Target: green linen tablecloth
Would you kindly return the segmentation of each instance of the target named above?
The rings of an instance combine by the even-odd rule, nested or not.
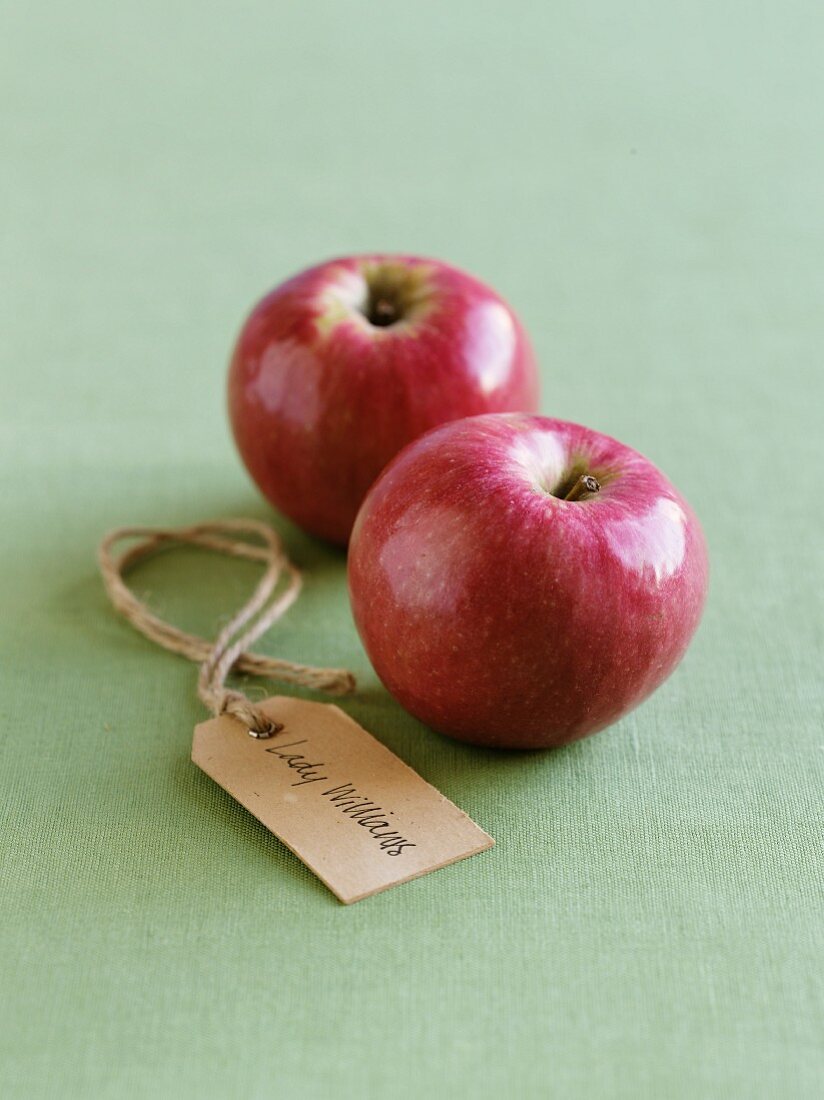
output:
[[[824,252],[823,15],[820,3],[474,2],[101,2],[6,4],[0,30],[3,261],[0,294],[0,712],[3,736],[0,1094],[6,1097],[312,1097],[809,1098],[824,1091],[822,975],[822,637]],[[443,256],[496,285],[522,314],[542,361],[545,412],[590,424],[640,448],[665,469],[703,517],[713,560],[712,592],[704,622],[682,667],[655,697],[609,732],[559,752],[527,756],[475,750],[436,736],[398,709],[371,672],[349,616],[343,557],[278,520],[291,554],[307,571],[306,595],[262,644],[269,653],[355,669],[362,691],[344,707],[497,838],[495,850],[344,909],[289,852],[188,761],[192,727],[204,715],[194,695],[195,667],[143,640],[110,611],[95,571],[94,546],[105,529],[126,522],[175,524],[219,516],[272,517],[236,459],[223,412],[226,356],[244,312],[262,291],[304,265],[335,254],[378,248]],[[147,565],[134,581],[163,615],[212,633],[256,578],[254,567],[184,551]]]

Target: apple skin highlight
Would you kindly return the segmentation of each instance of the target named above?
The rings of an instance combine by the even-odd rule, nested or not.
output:
[[[435,429],[406,448],[383,473],[366,498],[353,531],[348,560],[349,589],[355,621],[370,660],[385,687],[412,714],[437,731],[477,745],[524,749],[560,746],[605,728],[643,701],[670,675],[684,654],[700,620],[708,588],[708,554],[700,524],[686,501],[649,459],[609,437],[577,425],[542,417],[512,414],[475,417]],[[552,494],[574,483],[580,473],[596,477],[601,491],[566,500]]]
[[[408,256],[377,254],[332,260],[302,272],[265,296],[243,324],[230,364],[228,388],[230,418],[237,446],[250,474],[269,501],[307,531],[338,544],[347,543],[360,503],[383,468],[403,447],[433,427],[458,418],[488,412],[538,409],[538,376],[533,352],[519,319],[494,291],[469,275],[445,263]]]

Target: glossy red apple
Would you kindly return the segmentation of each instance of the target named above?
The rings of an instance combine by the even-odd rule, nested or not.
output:
[[[475,744],[525,749],[558,746],[604,728],[645,699],[675,669],[697,627],[707,593],[708,559],[701,527],[687,503],[649,459],[609,437],[572,423],[539,417],[506,414],[481,416],[442,426],[410,445],[390,464],[369,493],[358,516],[350,544],[348,572],[354,618],[372,664],[385,686],[406,709],[436,730]]]
[[[368,255],[330,261],[301,273],[271,292],[256,306],[242,328],[231,362],[229,377],[229,411],[235,439],[249,472],[270,502],[311,533],[345,544],[362,499],[382,469],[405,445],[436,425],[472,414],[512,410],[535,411],[538,399],[537,371],[528,339],[516,316],[494,291],[469,275],[441,262],[400,255]]]

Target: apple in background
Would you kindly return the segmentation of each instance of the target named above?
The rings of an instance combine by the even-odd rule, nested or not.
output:
[[[401,255],[374,254],[334,260],[304,271],[272,291],[256,306],[242,328],[231,360],[228,388],[230,418],[237,446],[251,475],[269,501],[307,531],[345,545],[363,497],[384,467],[405,445],[433,427],[458,418],[486,412],[537,410],[538,380],[534,356],[521,323],[499,296],[478,280],[442,262]]]
[[[475,744],[526,749],[559,746],[602,729],[644,700],[676,668],[698,624],[708,588],[708,556],[701,528],[689,505],[650,460],[611,438],[572,423],[528,415],[483,415],[437,428],[409,446],[392,462],[368,494],[356,521],[349,550],[348,577],[355,622],[374,668],[387,689],[411,713],[436,730]]]

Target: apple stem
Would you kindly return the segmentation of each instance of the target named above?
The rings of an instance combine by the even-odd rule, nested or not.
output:
[[[396,304],[387,298],[378,298],[373,304],[370,310],[370,319],[373,324],[386,327],[392,324],[398,319],[399,313]]]
[[[601,485],[594,476],[585,474],[580,476],[570,489],[563,499],[567,501],[577,501],[584,495],[590,493],[596,493],[600,491]]]

